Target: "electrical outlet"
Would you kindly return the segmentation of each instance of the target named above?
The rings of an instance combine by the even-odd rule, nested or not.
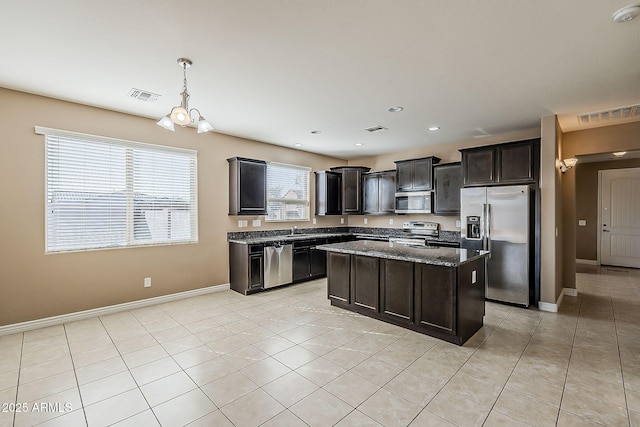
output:
[[[314,225],[317,224],[317,220],[318,219],[314,218],[313,217],[312,222]]]
[[[146,288],[151,287],[151,277],[148,277],[144,278],[144,287]]]
[[[367,225],[368,223],[368,219],[366,218],[364,218],[364,224]]]
[[[461,220],[456,220],[455,224],[456,228],[460,228],[461,226]]]
[[[393,225],[394,224],[394,220],[392,219],[393,218],[389,219],[389,225]]]
[[[255,227],[260,227],[261,225],[261,220],[259,219],[254,219],[256,220],[252,220],[252,226]]]
[[[344,224],[344,218],[340,218],[340,223],[343,224]]]
[[[581,226],[585,226],[587,225],[587,221],[583,219],[581,219],[578,221],[578,225]]]

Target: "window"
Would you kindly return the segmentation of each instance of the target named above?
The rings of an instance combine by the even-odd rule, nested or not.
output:
[[[310,202],[309,197],[309,182],[310,168],[269,162],[267,165],[267,212],[266,221],[309,221]]]
[[[190,243],[197,242],[197,151],[186,150],[36,127],[36,133],[45,135],[46,174],[46,251],[50,253],[58,252],[162,244]]]

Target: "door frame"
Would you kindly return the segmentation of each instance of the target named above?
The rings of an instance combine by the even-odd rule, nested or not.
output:
[[[601,251],[602,229],[602,190],[603,172],[616,172],[618,171],[623,172],[636,171],[640,172],[640,168],[635,167],[633,168],[629,168],[607,169],[598,170],[598,193],[597,216],[598,231],[597,234],[597,262],[599,266],[602,265],[601,260]]]

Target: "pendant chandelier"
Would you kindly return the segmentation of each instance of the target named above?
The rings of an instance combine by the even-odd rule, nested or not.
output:
[[[195,121],[191,117],[191,113],[195,111],[198,115],[197,128],[197,133],[205,133],[213,130],[214,129],[210,122],[203,117],[198,109],[194,108],[189,109],[188,102],[190,96],[187,87],[186,69],[192,66],[192,61],[185,58],[179,58],[177,61],[179,65],[183,68],[183,89],[181,93],[182,100],[180,105],[172,108],[170,113],[161,118],[157,123],[157,124],[166,129],[171,131],[175,131],[174,124],[179,124],[183,127]]]

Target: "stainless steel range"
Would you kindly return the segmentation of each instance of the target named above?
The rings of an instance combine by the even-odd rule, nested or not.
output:
[[[427,246],[429,240],[437,239],[439,235],[439,224],[431,222],[403,222],[403,237],[392,237],[388,241],[393,242],[410,245]]]

